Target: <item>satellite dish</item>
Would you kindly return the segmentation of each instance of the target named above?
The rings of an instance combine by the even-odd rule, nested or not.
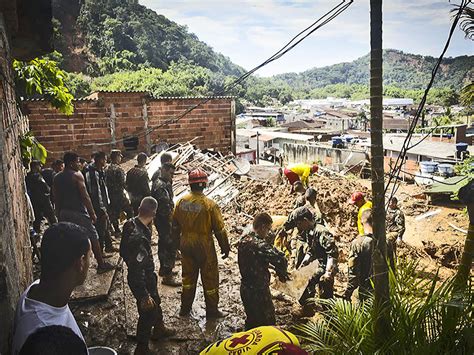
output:
[[[234,174],[239,175],[239,176],[248,174],[250,170],[251,166],[249,161],[240,157],[239,157],[237,158],[236,158],[232,161],[234,165],[235,165],[237,169],[234,173]]]

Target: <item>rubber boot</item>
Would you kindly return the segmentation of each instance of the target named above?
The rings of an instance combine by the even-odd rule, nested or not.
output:
[[[168,328],[162,323],[154,326],[150,339],[154,341],[164,338],[172,336],[176,334],[176,332],[174,329]]]
[[[215,310],[213,311],[206,311],[206,318],[210,319],[214,319],[223,318],[227,316],[228,314],[229,313],[218,310]]]
[[[162,280],[162,284],[165,285],[173,287],[178,287],[182,285],[181,281],[177,280],[173,274],[171,274],[163,276]]]
[[[150,350],[148,346],[148,344],[145,344],[139,343],[135,349],[134,354],[135,355],[146,355],[150,354]]]

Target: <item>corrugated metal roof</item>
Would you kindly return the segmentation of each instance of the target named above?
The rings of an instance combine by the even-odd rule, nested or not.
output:
[[[27,102],[38,102],[42,101],[46,102],[48,101],[44,98],[22,98],[22,101]],[[95,98],[83,97],[85,98],[76,98],[72,101],[99,101]]]

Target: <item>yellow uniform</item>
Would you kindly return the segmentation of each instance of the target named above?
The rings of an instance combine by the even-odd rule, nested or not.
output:
[[[199,353],[202,355],[209,355],[242,354],[277,354],[282,348],[282,344],[287,344],[294,345],[299,347],[299,342],[295,335],[289,332],[274,326],[262,326],[247,331],[234,334],[230,337],[224,340],[212,344]]]
[[[302,164],[296,164],[289,166],[288,170],[289,169],[300,177],[300,180],[305,187],[308,186],[308,180],[311,173],[312,166],[311,165],[300,163]]]
[[[220,210],[217,204],[202,193],[196,192],[190,192],[178,201],[173,216],[173,229],[175,236],[180,234],[180,248],[182,255],[182,282],[181,309],[190,312],[195,295],[197,280],[200,272],[204,291],[207,312],[216,312],[219,298],[218,291],[219,282],[217,257],[212,233],[214,233],[222,252],[226,253],[229,249],[229,242]]]
[[[357,223],[359,235],[365,235],[363,226],[361,222],[362,213],[366,210],[368,209],[372,209],[372,203],[371,201],[367,201],[366,203],[359,208],[357,219]]]

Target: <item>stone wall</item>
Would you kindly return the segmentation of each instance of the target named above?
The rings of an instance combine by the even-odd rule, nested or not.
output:
[[[0,11],[0,69],[2,73],[0,80],[0,98],[1,102],[0,121],[0,216],[1,220],[0,227],[0,353],[7,354],[10,342],[11,328],[14,312],[18,298],[31,281],[32,275],[31,249],[30,244],[24,180],[24,171],[21,161],[21,153],[19,145],[19,137],[26,132],[28,125],[27,118],[17,112],[16,98],[13,85],[13,75],[11,67],[11,55],[4,22],[3,15]]]
[[[123,139],[129,137],[138,137],[138,151],[149,151],[151,146],[160,142],[175,143],[182,143],[198,137],[194,142],[201,149],[214,149],[224,152],[235,151],[235,110],[234,101],[232,97],[194,98],[152,98],[145,92],[98,92],[85,99],[74,101],[75,111],[72,116],[63,115],[43,100],[30,100],[23,103],[29,115],[30,126],[38,140],[50,151],[49,158],[54,159],[62,156],[65,151],[72,150],[87,158],[93,150],[103,150],[107,152],[114,148],[125,150]],[[166,120],[177,116],[200,103],[203,103],[176,122],[165,124]]]

